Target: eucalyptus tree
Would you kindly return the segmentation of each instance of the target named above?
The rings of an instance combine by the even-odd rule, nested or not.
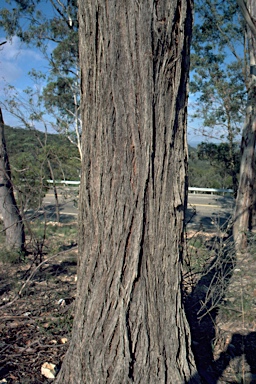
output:
[[[232,128],[227,130],[227,138],[230,143],[230,151],[231,151],[236,133],[236,126],[243,126],[242,122],[245,120],[241,141],[241,163],[239,184],[233,221],[233,231],[237,252],[246,247],[247,241],[247,234],[255,221],[255,200],[253,191],[256,185],[255,174],[255,136],[254,119],[255,113],[254,109],[255,101],[255,27],[254,23],[255,17],[255,2],[242,0],[232,1],[207,0],[203,2],[199,0],[197,8],[197,13],[200,17],[194,33],[194,44],[195,54],[192,61],[196,74],[196,79],[201,87],[200,92],[202,117],[206,126],[217,127],[221,121]],[[209,92],[209,75],[214,88],[218,93]],[[217,100],[223,100],[222,107],[217,107]],[[212,115],[212,105],[215,109]],[[199,86],[194,90],[199,91]],[[206,76],[205,67],[208,72]],[[201,64],[206,62],[206,66]],[[194,85],[192,81],[192,91]]]
[[[246,111],[246,116],[243,130],[241,146],[241,157],[240,176],[238,192],[234,217],[234,229],[233,233],[238,253],[247,246],[247,233],[252,229],[252,225],[255,224],[256,209],[255,192],[256,181],[255,168],[255,156],[256,134],[256,28],[255,24],[256,16],[256,4],[254,0],[237,0],[244,18],[246,26],[245,33],[248,44],[248,48],[250,71],[247,81],[247,94],[248,92]]]
[[[25,232],[23,222],[15,199],[13,186],[12,181],[11,172],[5,138],[4,128],[5,126],[4,122],[1,107],[0,109],[0,212],[3,222],[3,228],[5,235],[5,240],[6,248],[10,250],[16,250],[22,253],[25,249]]]
[[[72,339],[56,383],[93,383],[199,383],[190,346],[189,330],[182,305],[181,292],[181,273],[184,238],[183,234],[186,203],[186,179],[187,157],[186,127],[187,91],[190,43],[192,28],[192,2],[185,0],[178,1],[154,0],[115,0],[111,1],[79,0],[79,23],[81,76],[82,118],[84,128],[82,134],[82,170],[79,209],[79,246],[78,281]]]
[[[246,87],[248,74],[248,55],[245,49],[246,45],[243,32],[244,28],[244,24],[238,9],[237,4],[232,1],[223,2],[218,0],[208,0],[204,1],[198,0],[196,3],[196,22],[194,28],[192,58],[191,62],[192,70],[190,88],[191,92],[195,94],[196,99],[191,114],[193,118],[199,118],[202,122],[201,133],[207,138],[227,142],[228,148],[229,167],[232,171],[233,187],[236,195],[237,186],[236,163],[236,153],[235,149],[237,141],[240,140],[241,129],[245,114],[245,110],[247,91]]]
[[[45,84],[44,94],[43,94],[46,110],[53,116],[52,125],[57,132],[65,133],[71,142],[77,145],[81,157],[81,144],[80,142],[81,134],[79,72],[78,59],[78,34],[77,5],[76,0],[65,0],[61,1],[55,0],[39,0],[35,1],[31,0],[12,0],[12,8],[4,7],[0,10],[0,26],[5,30],[7,38],[18,36],[21,40],[27,44],[40,49],[48,61],[48,66],[47,70],[43,75],[38,73],[37,69],[33,72],[34,77],[39,76],[44,76]]]
[[[42,102],[40,92],[40,90],[35,90],[29,87],[22,94],[13,87],[9,87],[5,89],[5,101],[0,103],[7,111],[18,119],[20,126],[30,131],[32,135],[36,138],[40,146],[41,152],[37,159],[35,159],[35,164],[40,155],[41,169],[43,171],[46,163],[50,174],[50,177],[53,181],[53,186],[52,184],[55,200],[56,214],[57,222],[60,218],[59,207],[59,201],[55,175],[48,149],[48,136],[49,124],[45,115],[45,111],[41,107]],[[40,172],[38,179],[41,175],[41,180],[38,184],[41,197],[38,202],[42,200],[45,181],[43,176],[44,172]],[[36,124],[40,124],[44,131],[43,139],[36,129]],[[31,163],[27,163],[27,167],[31,168]],[[26,158],[29,159],[29,154]]]
[[[238,144],[233,144],[232,152],[230,149],[230,143],[225,142],[216,144],[217,143],[213,143],[203,142],[198,145],[197,150],[197,155],[200,160],[208,160],[215,170],[215,173],[219,174],[220,179],[223,184],[220,188],[233,188],[234,197],[236,197],[238,182],[238,178],[240,166],[240,152]],[[230,185],[225,185],[227,183],[231,176],[231,181]]]

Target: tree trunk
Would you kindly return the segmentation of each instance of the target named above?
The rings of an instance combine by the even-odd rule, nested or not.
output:
[[[238,184],[238,181],[236,169],[236,159],[234,143],[234,133],[233,133],[231,120],[229,108],[226,108],[227,117],[228,139],[229,155],[230,161],[230,165],[229,165],[231,172],[232,181],[233,195],[235,199],[237,195]]]
[[[0,213],[3,221],[5,236],[6,234],[6,246],[8,250],[14,249],[20,251],[24,251],[25,235],[24,228],[22,219],[19,212],[15,199],[11,179],[11,172],[8,157],[6,146],[4,131],[4,123],[1,108],[0,109]]]
[[[55,177],[51,163],[51,162],[47,156],[47,162],[51,177],[51,178],[53,182],[53,189],[55,201],[55,206],[56,220],[59,224],[60,220],[60,209],[59,204],[58,193],[56,184]]]
[[[187,90],[190,40],[192,23],[192,3],[184,0],[116,0],[110,1],[80,0],[79,7],[81,77],[83,131],[82,136],[83,159],[80,195],[79,224],[80,230],[77,297],[76,301],[72,340],[61,370],[56,382],[73,384],[140,383],[144,384],[199,382],[195,372],[195,367],[190,345],[190,335],[181,300],[181,268],[183,252],[183,231],[186,202],[186,179],[187,157],[186,128]]]
[[[256,133],[256,36],[250,26],[249,18],[256,20],[256,5],[255,0],[247,0],[247,12],[242,8],[247,24],[247,29],[248,47],[250,55],[250,65],[251,71],[250,80],[248,88],[248,97],[246,113],[246,119],[243,131],[241,146],[241,155],[240,176],[235,209],[234,217],[233,234],[237,252],[239,252],[247,247],[247,235],[252,226],[252,219],[254,207],[254,203],[255,167],[255,155]],[[241,0],[237,2],[241,6]]]

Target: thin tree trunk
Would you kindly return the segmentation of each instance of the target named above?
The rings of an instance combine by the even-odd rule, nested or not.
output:
[[[60,220],[60,211],[58,195],[57,186],[56,187],[55,177],[52,166],[51,167],[51,162],[47,157],[47,162],[49,170],[50,170],[50,174],[53,182],[53,187],[55,202],[55,206],[56,220],[59,224]]]
[[[15,200],[11,178],[11,172],[8,157],[6,146],[4,131],[4,122],[1,109],[0,107],[0,213],[3,221],[4,229],[6,237],[6,246],[8,250],[14,249],[19,251],[23,251],[24,249],[25,238],[24,225]]]
[[[256,38],[248,23],[247,28],[248,45],[250,56],[250,62],[251,72],[250,81],[248,87],[248,97],[246,113],[246,120],[243,131],[241,147],[241,157],[240,176],[235,209],[234,218],[233,232],[236,248],[238,252],[246,248],[247,244],[247,233],[251,230],[254,205],[254,200],[255,170],[255,155],[256,133],[256,78],[255,74],[256,68]],[[244,14],[247,23],[250,17],[256,20],[256,4],[254,0],[249,0],[247,3],[247,15]],[[241,1],[237,1],[240,5]],[[243,13],[245,12],[242,8]]]
[[[228,129],[228,139],[229,153],[231,174],[232,178],[233,194],[233,195],[235,199],[237,195],[238,181],[236,170],[236,162],[234,146],[234,134],[232,130],[231,121],[230,117],[229,110],[225,109],[227,110],[228,121],[227,125]]]
[[[192,5],[190,1],[142,0],[88,1],[80,0],[79,8],[80,42],[80,56],[82,71],[82,118],[83,124],[82,143],[83,153],[79,211],[79,246],[78,283],[72,341],[56,383],[69,384],[146,383],[144,384],[198,382],[192,353],[190,347],[190,335],[181,300],[181,270],[183,251],[183,230],[186,201],[186,179],[187,157],[186,128],[187,86],[189,63],[189,51],[192,22]]]
[[[53,189],[55,201],[55,205],[56,221],[59,222],[60,220],[60,210],[59,203],[57,186],[56,185],[54,172],[52,167],[51,162],[49,158],[49,154],[47,152],[46,154],[46,158],[50,174],[51,178],[53,182]],[[37,138],[40,145],[42,149],[45,149],[47,142],[47,130],[45,125],[45,142],[43,143],[39,135],[36,135]]]

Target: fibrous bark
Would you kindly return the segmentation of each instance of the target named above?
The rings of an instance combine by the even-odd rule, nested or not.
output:
[[[181,301],[181,270],[183,250],[183,231],[186,202],[186,177],[187,155],[186,128],[187,87],[192,16],[192,5],[190,1],[142,0],[116,0],[110,1],[80,0],[79,9],[82,110],[83,127],[82,142],[83,158],[79,210],[79,245],[78,282],[72,340],[56,383],[117,383],[174,383],[197,382],[193,357],[190,348],[190,336]]]

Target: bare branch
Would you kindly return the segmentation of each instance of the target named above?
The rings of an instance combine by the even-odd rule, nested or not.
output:
[[[255,21],[250,14],[250,13],[248,10],[248,9],[244,0],[237,0],[237,4],[238,4],[240,8],[246,22],[255,38],[256,38],[256,25]]]

